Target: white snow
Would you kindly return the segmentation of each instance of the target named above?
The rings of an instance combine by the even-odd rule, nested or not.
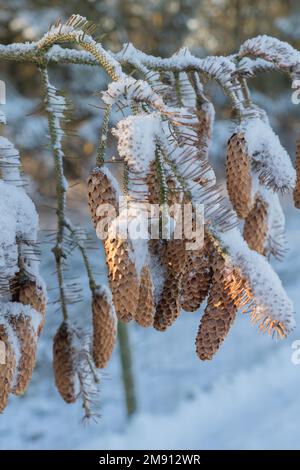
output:
[[[239,53],[241,56],[248,55],[253,55],[271,61],[280,66],[288,69],[293,66],[299,64],[300,59],[300,55],[299,51],[294,48],[286,42],[281,41],[276,38],[265,35],[261,35],[254,38],[247,40],[241,47]]]
[[[262,321],[268,316],[282,323],[285,327],[288,333],[295,329],[294,307],[292,302],[287,295],[278,276],[267,261],[265,257],[250,249],[240,233],[239,229],[235,228],[231,230],[221,234],[220,237],[224,244],[228,249],[230,259],[233,265],[239,267],[242,273],[249,281],[250,286],[257,303],[256,311],[259,317]]]
[[[256,170],[262,177],[266,176],[271,182],[272,186],[279,190],[293,190],[296,179],[296,174],[287,151],[282,146],[278,137],[271,128],[269,124],[262,119],[258,118],[244,120],[239,127],[239,131],[244,132],[247,145],[248,151],[256,165]]]
[[[131,77],[127,77],[110,83],[106,91],[102,92],[101,96],[104,103],[112,105],[116,103],[123,95],[129,104],[132,100],[149,102],[155,107],[159,108],[164,106],[162,98],[156,93],[155,93],[147,82],[142,80],[136,80]]]

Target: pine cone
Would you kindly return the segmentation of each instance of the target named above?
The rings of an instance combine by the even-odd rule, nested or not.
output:
[[[13,383],[13,380],[17,364],[15,353],[12,344],[9,339],[9,335],[6,327],[2,324],[0,327],[0,342],[2,347],[4,342],[5,364],[2,364],[2,361],[0,361],[0,413],[4,410],[7,404],[9,395],[11,391]],[[3,349],[1,346],[1,353]]]
[[[229,331],[235,319],[238,308],[246,304],[251,300],[243,281],[235,270],[231,266],[227,266],[225,261],[220,254],[215,254],[213,262],[213,278],[207,305],[203,316],[201,320],[196,340],[196,350],[198,357],[202,360],[210,360],[218,350]]]
[[[18,301],[23,304],[31,306],[35,310],[40,313],[42,318],[40,324],[38,328],[37,334],[40,335],[45,323],[46,317],[46,300],[44,292],[41,286],[38,285],[36,281],[27,280],[20,285],[19,292]]]
[[[294,199],[295,207],[299,209],[300,209],[300,136],[297,141],[296,156],[295,167],[296,165],[296,172],[297,176],[296,183],[294,191]]]
[[[198,120],[197,131],[197,147],[199,150],[201,158],[207,158],[208,156],[209,145],[211,141],[212,137],[213,124],[214,118],[214,111],[213,106],[210,102],[205,102],[196,108],[196,115]]]
[[[16,395],[22,395],[26,390],[30,382],[36,361],[37,336],[31,327],[31,319],[21,314],[16,316],[9,316],[8,320],[19,341],[20,349],[20,357],[17,371],[16,384],[13,389],[13,393]]]
[[[182,276],[178,276],[170,271],[167,275],[161,297],[156,309],[154,320],[154,328],[160,331],[164,331],[173,324],[180,314],[180,303],[179,299],[181,286],[181,280]]]
[[[59,328],[54,338],[53,349],[53,364],[56,386],[61,396],[68,403],[74,403],[76,400],[78,395],[76,390],[77,376],[76,353],[73,345],[74,337],[74,333],[66,322],[63,322]]]
[[[100,205],[105,204],[110,204],[115,210],[117,216],[118,212],[118,199],[116,190],[113,186],[109,178],[105,172],[102,168],[96,167],[92,172],[89,178],[88,183],[88,199],[92,220],[96,229],[98,223],[105,217],[107,217],[107,214],[97,215],[97,209]]]
[[[266,243],[268,232],[268,204],[261,196],[257,196],[253,207],[247,217],[245,221],[243,235],[249,246],[253,250],[254,250],[263,255],[265,254]]]
[[[251,162],[247,152],[246,142],[244,136],[241,134],[234,134],[230,139],[228,143],[227,152],[226,175],[227,175],[227,188],[230,200],[239,217],[242,218],[246,218],[251,209],[252,203],[251,193],[252,189],[251,166]]]
[[[139,295],[139,281],[134,262],[132,260],[131,256],[132,248],[130,240],[118,238],[113,238],[109,237],[105,242],[106,260],[108,270],[110,286],[113,296],[113,300],[117,316],[121,321],[126,322],[130,321],[134,316],[137,308]]]
[[[151,163],[149,172],[146,179],[146,183],[148,188],[148,202],[152,204],[161,204],[161,194],[160,179],[158,174],[158,170],[156,161]],[[166,178],[166,184],[168,188],[167,203],[169,207],[176,204],[180,204],[182,200],[182,192],[178,190],[176,183],[172,177],[169,174]]]
[[[151,204],[160,204],[160,183],[157,171],[157,166],[156,161],[155,161],[150,164],[150,170],[148,174],[146,179],[146,183],[148,187],[148,202]]]
[[[144,327],[148,327],[153,325],[155,310],[155,306],[153,292],[154,287],[153,286],[151,271],[150,272],[149,266],[144,266],[141,271],[141,276],[139,296],[139,300],[137,310],[134,318],[136,322],[140,325]]]
[[[97,290],[94,296],[92,304],[93,320],[93,358],[97,368],[105,368],[109,361],[116,343],[117,329],[117,319],[114,308],[107,294],[104,290]]]
[[[188,252],[185,270],[182,281],[181,307],[188,312],[193,312],[197,310],[205,299],[207,297],[211,283],[212,275],[212,271],[206,248],[201,249]]]
[[[167,270],[173,273],[178,275],[183,273],[185,268],[187,256],[186,243],[185,239],[172,239],[167,241],[165,245],[165,249],[162,255],[162,261]]]

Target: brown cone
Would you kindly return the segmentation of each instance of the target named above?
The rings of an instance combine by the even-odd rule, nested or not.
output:
[[[296,156],[295,167],[296,165],[296,172],[297,176],[296,183],[294,191],[294,199],[295,207],[299,209],[300,209],[300,136],[297,141]]]
[[[213,280],[209,295],[207,306],[204,314],[201,320],[196,340],[196,350],[198,357],[202,360],[210,360],[218,350],[229,331],[235,319],[238,308],[250,301],[250,293],[246,291],[243,281],[235,270],[231,267],[226,265],[225,261],[220,254],[215,254],[213,264]]]
[[[94,362],[97,368],[105,368],[109,361],[116,343],[117,329],[117,319],[114,308],[108,300],[106,295],[98,290],[94,296],[92,301],[93,323],[93,356]]]
[[[109,237],[105,242],[104,245],[106,253],[106,261],[108,270],[110,286],[113,296],[113,300],[117,316],[121,321],[126,322],[130,321],[134,316],[137,308],[139,296],[139,281],[134,262],[132,261],[131,256],[132,247],[129,239],[113,238]]]
[[[245,221],[243,235],[248,244],[251,249],[256,251],[264,256],[265,252],[266,244],[268,232],[268,205],[266,201],[261,197],[257,196],[253,207],[247,217]]]
[[[206,248],[201,249],[188,252],[185,270],[182,281],[181,307],[188,312],[193,312],[197,310],[205,299],[207,297],[211,283],[212,277],[212,271],[208,254]]]
[[[136,322],[140,325],[144,327],[148,327],[153,325],[155,310],[155,306],[153,292],[153,285],[151,272],[149,266],[144,266],[141,271],[141,276],[138,307],[134,318]]]
[[[155,161],[151,163],[149,172],[146,179],[146,183],[148,187],[148,200],[150,204],[160,204],[160,184],[158,175],[157,170],[157,165]]]
[[[249,157],[247,154],[247,149],[245,139],[242,134],[234,134],[230,139],[228,143],[227,150],[226,175],[227,177],[227,189],[230,200],[239,217],[242,218],[246,218],[250,211],[252,203],[251,194],[252,189],[251,166],[251,162]]]
[[[11,391],[13,383],[14,374],[17,366],[15,352],[14,352],[12,344],[10,343],[7,330],[3,324],[0,327],[0,342],[3,342],[5,346],[5,364],[0,363],[0,413],[4,410],[7,404],[9,395]]]
[[[31,306],[34,309],[41,314],[42,319],[40,324],[38,328],[37,334],[40,335],[45,323],[46,317],[46,300],[45,295],[42,288],[38,285],[36,281],[25,280],[27,281],[20,285],[19,292],[19,297],[18,301],[23,304]]]
[[[89,178],[88,183],[88,200],[92,218],[95,228],[98,222],[105,217],[107,217],[107,215],[100,216],[96,214],[97,209],[99,205],[106,204],[110,204],[115,210],[117,216],[118,212],[118,200],[116,191],[107,175],[99,168],[95,168],[92,172]]]
[[[197,131],[197,147],[200,151],[200,155],[203,159],[208,157],[209,142],[210,143],[212,136],[212,131],[214,116],[212,112],[210,112],[208,103],[204,103],[198,107],[197,107],[196,111],[196,115],[198,120]]]
[[[63,399],[68,403],[74,403],[77,397],[76,388],[76,382],[77,378],[75,350],[72,343],[74,334],[67,323],[63,322],[59,328],[54,338],[53,349],[53,364],[56,386]]]
[[[167,241],[162,256],[162,261],[167,270],[177,275],[182,274],[185,268],[187,255],[186,244],[185,239],[172,239]]]
[[[37,337],[32,328],[30,318],[27,317],[21,314],[16,316],[9,316],[9,322],[18,339],[20,347],[20,358],[17,371],[16,383],[13,389],[13,393],[16,395],[22,395],[26,390],[30,382],[36,361],[36,357]]]
[[[180,303],[179,299],[181,286],[181,276],[176,275],[169,271],[165,282],[161,297],[156,309],[154,320],[154,328],[160,331],[165,331],[168,327],[172,325],[178,317],[180,313]]]

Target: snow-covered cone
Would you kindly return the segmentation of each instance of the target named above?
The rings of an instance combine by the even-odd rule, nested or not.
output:
[[[30,382],[36,361],[37,338],[36,334],[32,327],[30,317],[26,316],[23,313],[18,315],[10,315],[8,318],[9,323],[18,338],[20,350],[20,355],[15,385],[12,391],[17,395],[22,395],[26,390]]]
[[[242,218],[246,218],[251,209],[252,201],[251,193],[252,191],[251,162],[247,152],[246,140],[242,134],[235,134],[229,139],[227,150],[226,172],[227,178],[227,188],[230,200],[239,217]]]
[[[16,370],[17,364],[16,352],[15,352],[11,335],[14,333],[9,333],[8,327],[3,324],[0,324],[0,342],[2,346],[4,343],[4,348],[0,348],[2,353],[4,349],[5,357],[0,362],[0,413],[4,410],[7,404],[9,395],[12,389],[13,385],[14,375]]]
[[[246,142],[247,152],[252,164],[252,169],[258,176],[260,183],[266,187],[271,189],[276,192],[284,192],[294,190],[296,179],[296,173],[291,161],[290,157],[285,149],[282,145],[279,138],[272,129],[264,112],[260,110],[261,117],[253,118],[242,120],[240,127],[240,133],[243,133]]]
[[[63,399],[68,403],[74,403],[76,400],[78,395],[77,390],[77,361],[75,348],[73,344],[74,337],[74,333],[70,327],[66,322],[63,322],[59,328],[54,338],[53,349],[53,364],[56,386]]]
[[[93,359],[97,368],[105,368],[109,361],[116,343],[117,331],[117,319],[114,307],[112,303],[112,297],[109,289],[102,287],[97,289],[93,296],[92,304],[93,320]]]
[[[188,252],[185,270],[182,280],[181,307],[188,312],[193,312],[197,310],[208,295],[209,289],[211,284],[212,272],[210,261],[206,249],[202,247],[202,249]]]
[[[152,325],[154,320],[155,310],[154,293],[154,289],[151,272],[149,266],[146,265],[142,268],[140,276],[140,286],[138,307],[137,308],[134,319],[140,325],[144,327],[148,327]]]
[[[28,279],[20,285],[18,295],[18,301],[23,304],[31,306],[35,310],[41,314],[41,322],[38,328],[38,334],[39,336],[45,324],[46,316],[46,298],[45,293],[43,287],[38,284],[35,280],[33,281]]]
[[[118,319],[124,322],[130,321],[134,316],[137,308],[139,296],[139,281],[134,261],[133,260],[133,251],[130,239],[114,238],[113,236],[109,236],[104,244],[106,255],[106,260],[108,271],[110,286],[113,296],[113,301]]]
[[[227,264],[225,259],[219,253],[215,253],[213,263],[213,278],[207,305],[203,316],[201,320],[196,340],[196,350],[198,357],[202,360],[210,360],[218,350],[229,331],[235,319],[238,308],[248,304],[251,299],[251,293],[246,290],[243,280],[235,269],[231,265]]]
[[[249,246],[253,250],[254,250],[263,255],[265,254],[266,244],[268,232],[268,204],[259,194],[255,200],[254,205],[247,217],[245,221],[243,235]]]
[[[160,331],[165,331],[168,327],[172,325],[178,317],[180,313],[180,299],[181,277],[169,271],[167,275],[162,293],[159,301],[157,305],[154,320],[154,328]]]
[[[299,210],[300,208],[300,136],[297,141],[296,156],[295,164],[296,166],[296,172],[297,176],[296,183],[294,190],[294,198],[295,208],[296,206]]]
[[[113,185],[112,181],[114,181],[108,170],[101,167],[96,167],[92,172],[89,178],[88,183],[88,200],[92,218],[95,228],[98,222],[100,222],[103,217],[107,217],[107,213],[103,213],[102,218],[98,211],[98,216],[97,214],[97,208],[104,204],[111,205],[115,210],[117,216],[118,206],[118,196],[116,187]]]

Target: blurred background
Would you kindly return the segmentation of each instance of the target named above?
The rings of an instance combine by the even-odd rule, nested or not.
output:
[[[127,418],[118,348],[102,378],[101,391],[101,418],[97,424],[82,425],[80,404],[66,405],[59,396],[54,385],[51,361],[53,336],[60,321],[60,315],[54,302],[57,294],[53,260],[47,230],[53,229],[55,221],[55,191],[53,162],[48,148],[46,119],[36,112],[40,102],[40,76],[32,64],[1,63],[0,78],[7,83],[7,103],[5,107],[9,137],[20,150],[30,193],[38,207],[41,221],[42,259],[42,273],[48,282],[50,299],[46,326],[39,344],[38,361],[32,382],[25,396],[13,399],[0,419],[0,449],[75,449],[80,448],[119,449],[276,448],[300,448],[299,435],[300,404],[297,396],[300,384],[300,367],[291,363],[292,342],[300,337],[299,327],[285,342],[275,342],[257,333],[246,317],[240,317],[213,362],[201,363],[194,354],[194,342],[200,315],[185,313],[169,331],[163,334],[131,325],[129,329],[138,410],[131,419]],[[63,3],[55,0],[0,0],[0,42],[4,44],[37,40],[58,17],[65,19],[73,13],[79,13],[96,23],[104,47],[117,52],[124,42],[131,42],[146,53],[166,57],[186,45],[196,56],[227,55],[237,50],[243,41],[258,34],[268,34],[289,42],[300,50],[300,4],[295,0],[275,0],[268,2],[249,0],[68,0]],[[74,104],[72,130],[77,132],[66,143],[66,172],[69,182],[68,202],[72,218],[92,233],[86,201],[86,178],[94,164],[97,139],[102,118],[101,103],[95,94],[107,86],[105,75],[90,66],[51,66],[52,81],[67,94]],[[291,91],[288,79],[281,74],[265,74],[249,82],[254,101],[268,112],[271,123],[294,159],[300,109],[291,102]],[[282,203],[286,209],[289,250],[283,263],[274,265],[295,304],[296,310],[300,311],[299,281],[300,263],[299,243],[300,239],[299,216],[287,198]],[[211,156],[219,178],[223,177],[226,142],[233,127],[231,112],[226,99],[216,86],[209,89],[216,109],[216,120]],[[75,255],[71,258],[71,270],[77,273],[82,287],[82,302],[73,307],[72,314],[79,322],[90,322],[90,301],[87,283],[79,258]],[[100,244],[91,256],[100,281],[106,282],[105,264]]]

